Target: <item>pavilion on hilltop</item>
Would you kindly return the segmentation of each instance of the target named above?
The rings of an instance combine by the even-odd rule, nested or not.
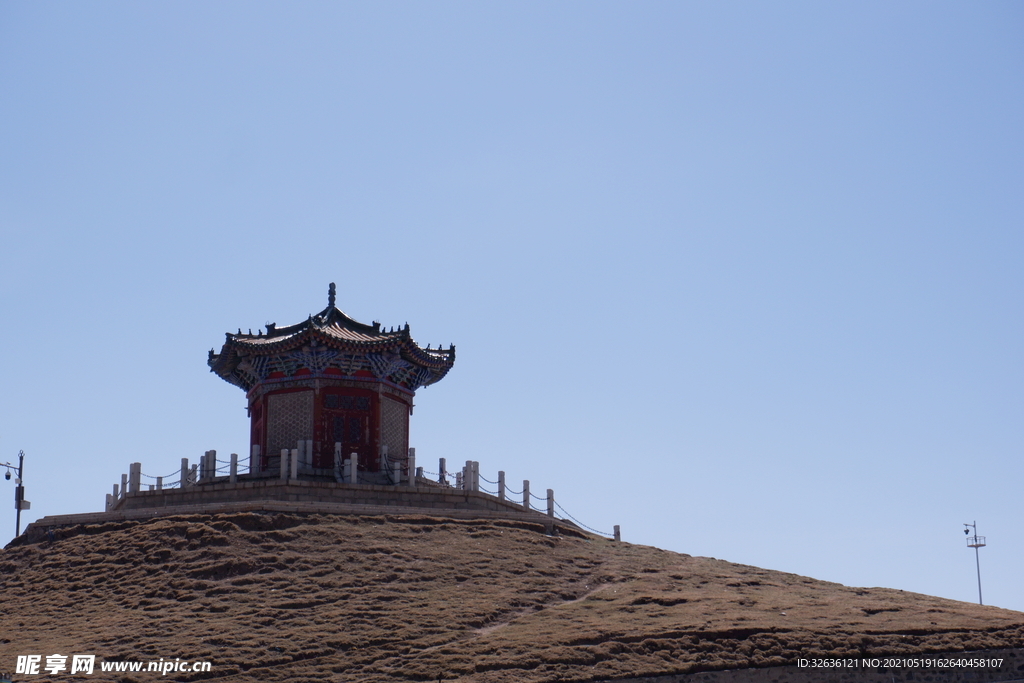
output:
[[[210,370],[246,392],[250,421],[250,473],[276,472],[283,451],[298,448],[298,474],[307,476],[330,475],[336,467],[336,456],[348,458],[357,453],[360,473],[382,472],[382,455],[390,454],[389,460],[404,459],[409,447],[409,422],[416,390],[441,380],[453,366],[456,348],[422,348],[412,339],[409,326],[384,330],[377,321],[369,325],[353,320],[335,306],[335,284],[330,283],[327,308],[300,323],[280,328],[270,322],[265,331],[228,333],[220,354],[211,349],[208,361]]]
[[[133,462],[106,496],[104,512],[47,516],[26,527],[25,536],[36,540],[56,527],[116,520],[137,520],[160,515],[239,513],[363,515],[409,515],[466,519],[492,518],[521,521],[547,533],[585,534],[574,522],[556,518],[554,491],[548,488],[545,498],[532,493],[527,479],[518,492],[506,484],[504,471],[498,471],[496,482],[480,475],[480,462],[467,460],[461,471],[450,472],[445,458],[439,456],[437,473],[416,466],[414,449],[409,448],[409,422],[416,390],[443,379],[454,364],[456,348],[421,348],[411,337],[409,326],[384,330],[378,322],[367,325],[353,320],[335,306],[335,284],[330,284],[327,308],[298,324],[279,328],[272,323],[254,333],[228,333],[219,354],[211,349],[207,362],[212,372],[245,391],[250,421],[250,445],[248,469],[234,452],[223,467],[215,450],[206,451],[196,466],[183,456],[179,472],[164,476],[145,474],[140,461]],[[497,487],[493,492],[481,486],[483,480]],[[532,500],[545,501],[544,510]]]

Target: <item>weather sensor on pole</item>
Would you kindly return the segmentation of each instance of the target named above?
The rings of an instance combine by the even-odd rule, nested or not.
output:
[[[964,527],[970,527],[975,531],[972,537],[968,528],[963,529],[966,536],[967,534],[967,546],[975,549],[976,555],[976,563],[978,580],[979,600],[979,605],[983,604],[982,599],[982,593],[980,575],[980,562],[978,552],[978,548],[986,546],[986,540],[984,536],[977,536],[976,521],[971,524],[964,523]]]

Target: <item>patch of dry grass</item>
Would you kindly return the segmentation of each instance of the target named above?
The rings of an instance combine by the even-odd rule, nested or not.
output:
[[[9,547],[0,554],[0,669],[11,667],[17,654],[93,653],[104,659],[181,659],[213,661],[213,677],[234,681],[419,681],[462,678],[489,682],[574,681],[790,664],[798,657],[906,654],[1024,646],[1024,614],[888,589],[858,589],[784,573],[605,540],[544,536],[540,527],[513,522],[461,521],[419,517],[348,517],[239,513],[168,518],[62,529],[55,542]],[[154,674],[136,674],[136,681],[151,680]]]

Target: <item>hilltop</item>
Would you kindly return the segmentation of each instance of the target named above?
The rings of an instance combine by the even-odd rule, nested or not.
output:
[[[10,666],[18,654],[93,653],[102,659],[183,659],[212,661],[213,671],[198,676],[229,681],[422,681],[443,678],[493,682],[586,681],[793,664],[798,657],[910,654],[1018,647],[1024,645],[1024,614],[883,588],[853,588],[800,576],[591,537],[546,536],[542,526],[520,521],[447,519],[412,515],[368,517],[244,512],[166,517],[60,528],[52,541],[12,544],[0,553],[0,668]],[[143,673],[116,680],[153,681],[153,673]],[[105,680],[99,673],[82,680]]]

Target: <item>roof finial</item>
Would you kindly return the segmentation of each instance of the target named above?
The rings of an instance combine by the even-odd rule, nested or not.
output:
[[[336,290],[335,283],[329,283],[328,307],[331,308],[335,307],[336,294]]]

